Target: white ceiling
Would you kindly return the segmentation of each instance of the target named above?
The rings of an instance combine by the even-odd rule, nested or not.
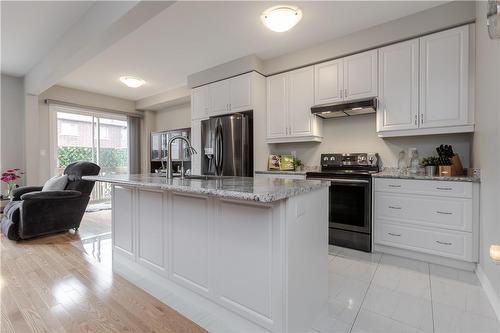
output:
[[[384,2],[372,1],[364,2],[356,1],[292,2],[303,10],[303,20],[295,27],[286,33],[275,33],[264,27],[260,20],[260,14],[267,8],[277,3],[254,1],[219,2],[205,1],[200,2],[180,1],[169,7],[63,79],[57,84],[128,99],[136,100],[185,85],[188,75],[253,53],[264,59],[268,59],[304,48],[341,36],[421,11],[442,3],[431,1],[390,1]],[[23,75],[53,46],[71,24],[77,20],[93,2],[59,2],[31,3],[28,7],[2,1],[2,71],[17,75]],[[147,81],[145,86],[135,89],[127,88],[118,80],[121,75],[131,75],[141,77]],[[7,37],[4,42],[4,32]]]
[[[23,76],[46,55],[68,29],[81,18],[88,9],[93,5],[94,1],[1,1],[1,73],[17,76]]]

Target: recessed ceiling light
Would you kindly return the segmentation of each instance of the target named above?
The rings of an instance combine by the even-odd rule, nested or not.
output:
[[[283,32],[288,30],[295,26],[302,18],[302,11],[298,7],[292,6],[281,5],[269,8],[261,14],[261,19],[265,26],[271,30],[277,32]]]
[[[128,76],[122,76],[121,78],[120,76],[120,81],[124,84],[131,88],[137,88],[145,84],[145,81],[142,79],[136,77]]]

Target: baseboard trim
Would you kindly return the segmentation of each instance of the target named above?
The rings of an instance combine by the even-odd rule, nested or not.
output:
[[[389,246],[378,244],[374,244],[372,249],[376,252],[380,252],[413,259],[430,263],[435,264],[451,267],[472,272],[476,270],[477,263],[472,262],[468,262],[444,257],[431,254],[422,253],[410,250],[397,248]]]
[[[479,264],[476,270],[476,274],[494,310],[498,319],[499,322],[500,320],[500,298],[496,293],[488,278],[482,269],[480,265]]]

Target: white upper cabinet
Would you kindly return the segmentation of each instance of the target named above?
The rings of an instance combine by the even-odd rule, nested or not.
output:
[[[314,104],[314,68],[312,66],[290,72],[289,77],[289,131],[291,136],[310,135],[312,134],[313,119],[317,117],[312,114],[310,109]]]
[[[315,65],[314,70],[315,81],[314,88],[314,104],[316,105],[367,98],[372,97],[376,97],[378,92],[377,85],[377,50],[372,50],[347,57]]]
[[[209,103],[208,86],[206,85],[204,86],[198,87],[191,90],[191,108],[192,112],[191,119],[200,119],[208,117],[209,109],[210,106]]]
[[[420,127],[425,128],[466,125],[468,121],[469,62],[469,26],[464,26],[423,37],[420,40]]]
[[[377,86],[377,50],[370,51],[357,54],[344,58],[344,101],[373,97],[377,96],[378,91]]]
[[[210,106],[209,115],[212,116],[222,114],[229,112],[230,96],[230,84],[229,80],[223,80],[211,84],[208,86],[210,99]]]
[[[230,95],[229,108],[231,112],[247,111],[252,109],[252,72],[229,79],[230,91]]]
[[[379,49],[379,92],[377,116],[377,131],[402,130],[413,129],[418,128],[418,94],[419,44],[419,40],[416,39],[405,42],[396,44]]]
[[[209,116],[213,116],[234,112],[248,111],[252,109],[252,73],[248,73],[220,81],[207,85],[210,102]]]
[[[286,73],[275,75],[267,78],[267,134],[268,138],[280,138],[284,137],[288,134],[287,119],[287,92],[288,74]]]
[[[314,104],[318,105],[321,104],[332,103],[342,101],[344,88],[343,85],[343,58],[315,65],[314,68],[315,83]]]
[[[474,132],[474,41],[470,41],[474,34],[474,24],[472,24],[432,34],[413,40],[392,45],[379,50],[379,103],[377,113],[377,132],[380,137],[387,137],[421,135]]]
[[[267,140],[268,143],[322,141],[321,133],[322,127],[321,119],[311,114],[310,108],[314,105],[314,66],[307,67],[272,76],[267,78],[267,111],[268,115],[267,120],[268,135]]]

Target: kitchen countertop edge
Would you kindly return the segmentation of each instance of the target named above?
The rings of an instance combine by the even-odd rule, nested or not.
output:
[[[266,203],[270,203],[282,200],[302,194],[314,191],[329,185],[327,182],[302,180],[295,180],[301,183],[291,187],[284,185],[275,189],[271,189],[268,193],[264,192],[259,193],[234,190],[211,188],[194,187],[187,184],[175,184],[157,183],[138,180],[128,180],[107,176],[84,176],[83,179],[103,182],[107,182],[119,185],[163,190],[183,193],[187,193],[211,196],[227,199],[247,201]],[[190,180],[192,181],[199,182],[199,180]],[[244,187],[244,183],[240,186]]]

